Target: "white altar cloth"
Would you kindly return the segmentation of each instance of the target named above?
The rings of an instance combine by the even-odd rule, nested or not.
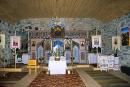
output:
[[[49,61],[48,70],[49,70],[51,75],[54,74],[66,74],[67,64],[66,65],[66,60],[64,58],[63,60],[63,56],[60,61],[57,61],[53,60],[53,58],[52,56]],[[52,58],[52,59],[51,59],[51,58]]]

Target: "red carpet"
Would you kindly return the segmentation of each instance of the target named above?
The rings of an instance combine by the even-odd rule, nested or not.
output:
[[[28,87],[86,87],[80,77],[76,71],[75,70],[74,74],[70,74],[60,75],[48,75],[43,72],[40,73],[32,82]]]

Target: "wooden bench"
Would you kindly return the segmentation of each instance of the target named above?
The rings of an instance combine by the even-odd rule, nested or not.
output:
[[[35,69],[35,73],[37,73],[37,61],[35,60],[28,60],[28,64],[27,68],[29,68],[29,74],[31,74],[31,70],[34,69]]]

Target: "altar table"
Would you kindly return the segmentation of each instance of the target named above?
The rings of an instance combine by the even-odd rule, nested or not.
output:
[[[51,75],[54,74],[66,74],[67,65],[66,62],[65,57],[61,57],[60,60],[61,61],[56,61],[55,62],[54,57],[51,56],[49,61],[48,68],[49,71]]]

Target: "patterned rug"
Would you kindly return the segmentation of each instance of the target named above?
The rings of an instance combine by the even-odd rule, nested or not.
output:
[[[85,85],[76,71],[72,74],[58,75],[48,75],[44,73],[46,72],[41,72],[31,83],[28,87],[87,87]]]
[[[107,72],[103,71],[104,72],[98,71],[97,71],[90,70],[86,71],[88,75],[89,75],[97,82],[103,87],[130,87],[130,84],[128,82],[121,79]]]

